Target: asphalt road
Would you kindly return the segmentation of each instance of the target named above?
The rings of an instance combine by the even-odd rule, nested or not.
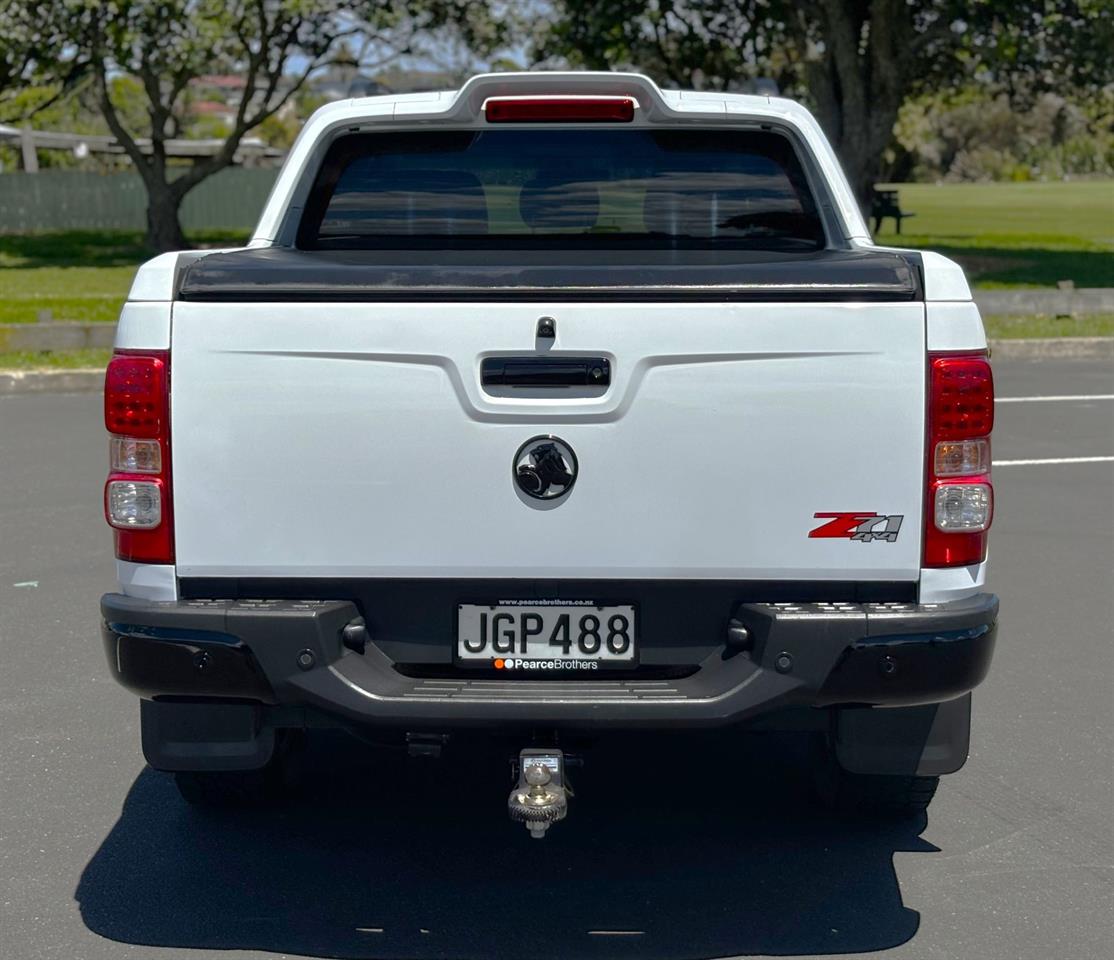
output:
[[[992,676],[976,694],[972,757],[963,771],[945,780],[926,821],[898,827],[855,826],[815,817],[806,803],[805,777],[789,744],[720,734],[706,740],[655,738],[613,745],[581,771],[573,815],[541,844],[504,819],[505,769],[497,753],[422,769],[345,742],[320,738],[314,789],[292,807],[255,816],[206,817],[183,806],[168,778],[145,769],[139,753],[136,702],[109,680],[97,632],[97,597],[112,586],[111,548],[98,505],[106,455],[98,398],[91,396],[0,397],[0,959],[325,956],[352,958],[697,958],[760,955],[871,955],[898,958],[1106,958],[1114,945],[1114,637],[1111,625],[1114,463],[1011,464],[1007,461],[1114,456],[1114,399],[1002,403],[995,443],[997,499],[991,585],[1002,597],[1002,624]],[[996,364],[1000,397],[1114,395],[1114,369],[1098,360]],[[673,775],[660,785],[652,776],[660,767]]]

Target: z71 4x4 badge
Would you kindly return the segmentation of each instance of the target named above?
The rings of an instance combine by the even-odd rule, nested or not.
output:
[[[814,518],[827,520],[822,525],[810,531],[809,538],[831,538],[848,539],[863,542],[879,541],[896,542],[903,519],[903,515],[886,515],[864,512],[819,512],[814,514]]]

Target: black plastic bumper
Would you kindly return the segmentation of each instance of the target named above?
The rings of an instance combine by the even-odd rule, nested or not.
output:
[[[102,598],[103,635],[110,666],[120,683],[146,699],[235,700],[316,708],[353,722],[434,726],[475,725],[512,722],[580,726],[639,727],[722,724],[750,718],[786,706],[882,705],[899,706],[946,701],[972,690],[987,674],[995,640],[998,600],[988,593],[947,604],[855,603],[741,604],[733,617],[750,632],[746,650],[724,644],[682,679],[582,679],[508,680],[462,676],[431,678],[407,676],[373,643],[361,654],[343,646],[341,630],[360,613],[352,602],[331,600],[190,600],[154,603],[111,593]]]

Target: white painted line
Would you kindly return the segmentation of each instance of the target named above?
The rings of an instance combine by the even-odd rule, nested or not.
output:
[[[641,936],[645,935],[645,931],[627,930],[589,930],[588,934],[592,936]]]
[[[1077,402],[1114,399],[1114,394],[1106,394],[1102,395],[1059,395],[1012,397],[999,397],[995,399],[997,403],[1045,402]]]
[[[1036,459],[1000,460],[993,461],[993,467],[1020,465],[1042,465],[1114,462],[1114,456],[1098,456],[1094,457],[1083,457]]]

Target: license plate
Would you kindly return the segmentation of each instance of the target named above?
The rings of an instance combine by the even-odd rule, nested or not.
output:
[[[555,670],[574,671],[633,666],[637,661],[636,616],[634,606],[627,604],[601,604],[590,601],[502,601],[492,604],[458,604],[457,661],[464,665],[489,667],[516,672]]]

